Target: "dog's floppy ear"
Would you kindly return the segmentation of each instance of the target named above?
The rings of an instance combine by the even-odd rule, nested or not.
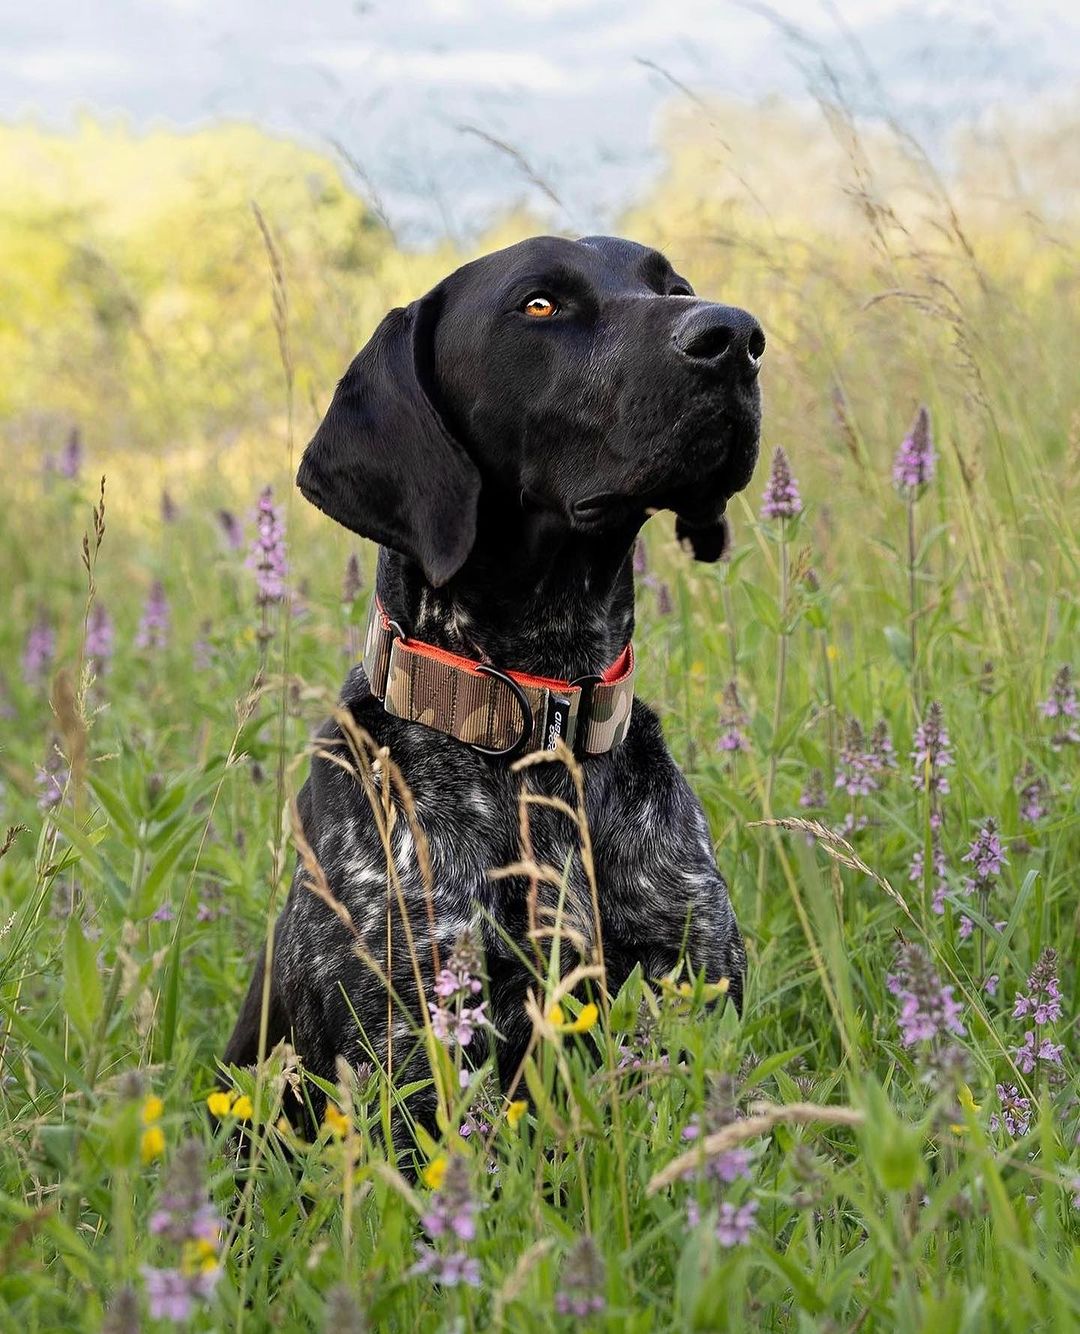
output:
[[[338,384],[332,403],[302,459],[296,481],[305,497],[342,526],[415,559],[432,585],[441,586],[460,569],[475,540],[479,472],[443,422],[425,387],[432,384],[433,330],[442,298],[438,288],[423,298],[388,313]]]
[[[730,544],[730,532],[727,520],[722,513],[702,524],[692,523],[677,514],[675,530],[677,539],[684,548],[688,547],[694,558],[700,561],[712,563],[721,558],[726,552]]]

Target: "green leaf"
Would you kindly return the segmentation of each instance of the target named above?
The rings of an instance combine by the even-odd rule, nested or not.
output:
[[[778,635],[781,629],[781,621],[776,599],[748,581],[743,586],[744,591],[752,607],[756,620]]]
[[[907,671],[911,669],[911,646],[909,634],[895,625],[889,625],[884,627],[883,631],[888,648],[897,662]]]
[[[91,775],[88,781],[91,789],[114,825],[123,835],[128,846],[135,847],[138,841],[135,825],[128,809],[122,797],[98,775]]]
[[[73,916],[69,920],[66,934],[64,954],[64,1005],[69,1018],[84,1039],[89,1042],[103,1007],[103,992],[94,948],[84,935],[82,925],[77,917]]]

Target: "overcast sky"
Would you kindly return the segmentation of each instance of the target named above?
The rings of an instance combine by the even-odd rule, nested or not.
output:
[[[932,149],[950,123],[998,107],[1024,107],[1073,94],[1080,82],[1080,5],[1073,0],[836,0],[777,0],[772,6],[714,0],[52,0],[46,5],[3,0],[0,24],[0,119],[31,115],[49,124],[70,125],[79,109],[123,114],[135,125],[195,126],[219,119],[246,119],[316,144],[340,143],[368,180],[402,239],[421,240],[444,231],[465,235],[501,207],[525,198],[561,228],[602,228],[661,165],[654,137],[658,107],[676,93],[671,81],[754,100],[773,92],[801,98],[823,55],[840,72],[851,99],[868,113],[880,108],[881,92],[868,77],[856,49],[864,51],[894,112]],[[481,135],[512,143],[525,159],[516,165]],[[562,207],[553,207],[530,172],[556,191]]]

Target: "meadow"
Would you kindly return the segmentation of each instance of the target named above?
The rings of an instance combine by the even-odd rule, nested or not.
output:
[[[553,227],[519,210],[477,241],[408,253],[328,158],[238,125],[184,135],[84,122],[70,139],[25,126],[0,129],[6,193],[0,208],[0,433],[5,464],[0,543],[5,607],[0,644],[0,1327],[24,1330],[353,1330],[898,1331],[1068,1330],[1080,1326],[1080,1101],[1077,1082],[1080,711],[1080,244],[1075,113],[1048,127],[1009,123],[962,138],[947,176],[898,129],[858,127],[837,97],[814,113],[698,103],[669,117],[666,176],[611,229],[661,247],[704,295],[753,309],[769,334],[762,463],[732,509],[734,549],[718,566],[694,565],[676,545],[670,514],[651,519],[637,557],[639,692],[660,710],[672,748],[704,803],[750,956],[742,1020],[712,986],[636,976],[613,998],[595,980],[575,999],[552,972],[537,977],[527,1086],[506,1097],[484,1073],[459,1083],[459,1053],[424,1035],[441,1104],[441,1137],[383,1147],[396,1092],[380,1070],[343,1070],[317,1141],[304,1143],[279,1117],[283,1089],[304,1079],[288,1049],[219,1090],[217,1060],[293,869],[290,802],[305,777],[309,740],[359,649],[374,553],[304,505],[290,478],[337,377],[380,317],[471,255]],[[259,595],[258,505],[288,566],[280,596]]]

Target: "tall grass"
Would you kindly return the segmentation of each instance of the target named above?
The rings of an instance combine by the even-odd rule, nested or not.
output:
[[[403,257],[366,221],[361,252],[346,247],[351,204],[325,163],[309,196],[262,180],[254,222],[231,156],[227,182],[207,173],[175,209],[204,223],[205,258],[166,291],[160,218],[117,224],[90,199],[27,246],[58,281],[46,306],[7,307],[5,338],[71,321],[74,356],[43,338],[32,400],[18,382],[5,388],[7,489],[0,530],[8,599],[3,625],[3,817],[12,827],[0,859],[0,1307],[6,1324],[30,1329],[154,1327],[163,1270],[191,1291],[192,1328],[608,1329],[1068,1329],[1080,1318],[1076,1065],[1078,825],[1076,720],[1043,711],[1062,665],[1080,668],[1075,517],[1080,459],[1076,221],[1052,199],[995,186],[985,153],[977,191],[963,168],[946,184],[908,142],[867,136],[835,102],[815,127],[781,109],[750,124],[726,108],[672,123],[670,177],[618,229],[661,245],[702,294],[750,306],[768,331],[765,458],[781,443],[799,479],[806,510],[781,525],[758,517],[764,470],[734,506],[735,554],[720,567],[691,566],[662,517],[650,522],[638,602],[641,682],[705,806],[751,959],[742,1022],[712,988],[637,976],[609,997],[596,957],[575,1000],[540,956],[529,1012],[535,1037],[517,1089],[475,1076],[463,1087],[457,1057],[425,1027],[414,1035],[439,1093],[440,1139],[409,1135],[399,1087],[380,1070],[341,1070],[318,1141],[306,1144],[278,1118],[283,1095],[306,1078],[282,1047],[214,1102],[216,1064],[299,843],[289,804],[305,775],[314,725],[330,710],[365,599],[340,589],[352,541],[291,499],[292,423],[303,438],[342,367],[385,307],[415,295],[459,256]],[[215,517],[221,507],[245,517],[266,483],[285,507],[291,594],[260,626],[252,577]],[[956,1031],[906,1044],[899,982],[914,945],[959,1007]],[[1045,950],[1056,949],[1063,1013],[1034,1026],[1062,1055],[1023,1069],[1028,1016],[1012,1014]],[[893,488],[890,463],[921,402],[928,405],[939,467],[917,496]],[[945,794],[910,756],[931,700],[940,702],[954,757]],[[370,779],[376,761],[359,735],[350,756],[387,824],[413,821],[405,789]],[[965,854],[988,817],[999,829],[1008,863],[973,895]],[[151,579],[162,579],[171,615],[166,644],[135,647]],[[41,470],[75,417],[84,437],[82,469]],[[5,219],[5,244],[34,218],[54,216],[39,197]],[[25,635],[41,618],[57,635],[25,669]],[[96,606],[115,621],[115,652],[91,641]],[[564,877],[531,861],[524,810],[521,875]],[[539,229],[518,217],[479,248]],[[185,1192],[213,1213],[194,1223],[175,1202]],[[163,518],[163,485],[180,512]]]

